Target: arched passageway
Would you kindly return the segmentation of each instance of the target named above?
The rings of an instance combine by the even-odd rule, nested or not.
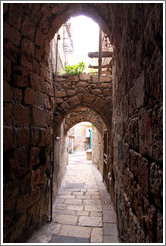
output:
[[[89,122],[95,126],[101,134],[105,125],[103,121],[98,114],[97,114],[92,110],[88,108],[84,107],[80,107],[74,110],[69,114],[65,117],[65,125],[64,127],[66,132],[68,132],[70,128],[71,128],[76,124],[84,121]]]
[[[162,81],[163,45],[162,41],[163,33],[163,3],[81,3],[77,4],[65,3],[61,4],[47,3],[3,3],[4,19],[3,31],[4,45],[4,58],[3,62],[4,68],[3,78],[4,100],[4,165],[3,169],[4,177],[4,195],[3,199],[4,223],[4,242],[22,242],[47,219],[48,211],[47,177],[45,171],[50,167],[53,112],[57,112],[55,119],[59,127],[63,119],[69,113],[63,105],[61,111],[54,111],[54,99],[49,62],[50,41],[63,23],[72,15],[84,14],[93,18],[108,35],[114,46],[113,63],[112,102],[112,118],[102,110],[95,110],[94,102],[89,95],[88,100],[91,100],[88,104],[86,99],[82,99],[83,104],[77,102],[76,106],[89,106],[99,113],[103,113],[103,120],[111,126],[112,136],[112,163],[115,173],[115,184],[114,189],[116,210],[118,218],[118,227],[121,242],[163,242],[163,236],[163,186],[162,181],[163,175],[162,150]]]
[[[56,90],[55,111],[55,128],[58,129],[58,125],[60,125],[65,117],[67,115],[74,109],[82,107],[86,107],[96,112],[104,121],[106,126],[110,131],[112,119],[112,76],[105,76],[101,78],[99,83],[97,76],[92,76],[89,74],[82,74],[79,76],[70,76],[63,78],[63,75],[56,80],[57,86]],[[90,113],[88,117],[91,117]]]

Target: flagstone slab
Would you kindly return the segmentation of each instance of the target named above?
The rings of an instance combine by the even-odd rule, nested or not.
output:
[[[85,211],[102,211],[102,206],[100,205],[85,205],[84,208]]]
[[[102,218],[100,217],[94,217],[84,216],[80,216],[78,223],[78,225],[85,226],[97,227],[102,226]]]
[[[66,236],[54,235],[53,238],[48,242],[51,243],[88,243],[90,242],[89,238],[85,238],[73,237]]]
[[[101,228],[92,228],[91,239],[91,243],[102,243],[103,241],[103,229]]]
[[[79,205],[73,204],[75,205],[67,205],[66,208],[68,210],[73,210],[78,211],[79,210],[83,210],[83,205]]]
[[[64,204],[82,204],[82,200],[80,199],[66,199],[64,202]]]
[[[66,215],[60,214],[56,216],[55,221],[56,222],[63,224],[70,224],[75,225],[77,221],[77,216],[71,215]]]
[[[59,235],[63,235],[77,237],[90,238],[91,232],[91,228],[89,227],[75,226],[67,225],[63,225],[59,233]]]

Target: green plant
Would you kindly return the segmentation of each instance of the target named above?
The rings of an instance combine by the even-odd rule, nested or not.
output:
[[[66,74],[67,73],[71,75],[78,75],[82,73],[84,71],[85,67],[85,63],[81,62],[80,61],[78,65],[69,65],[65,67]]]

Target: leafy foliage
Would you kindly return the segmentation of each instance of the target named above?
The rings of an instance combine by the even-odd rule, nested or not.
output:
[[[67,73],[71,75],[78,75],[82,73],[84,71],[85,67],[85,63],[81,62],[80,61],[78,65],[69,65],[65,67],[66,74]]]

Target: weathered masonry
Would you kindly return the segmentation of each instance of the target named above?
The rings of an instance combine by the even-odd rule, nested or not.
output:
[[[77,116],[72,118],[73,122],[67,126],[67,117],[80,108],[88,108],[90,115],[97,114],[106,126],[109,140],[109,156],[108,165],[113,178],[113,184],[108,188],[113,199],[117,215],[120,241],[127,243],[163,242],[163,131],[162,125],[163,119],[163,74],[163,4],[155,2],[151,3],[82,3],[77,4],[65,3],[58,4],[50,3],[3,3],[4,18],[3,31],[3,63],[4,67],[3,76],[4,103],[3,124],[4,128],[3,135],[3,157],[4,161],[3,172],[4,177],[3,182],[3,220],[4,225],[3,234],[4,243],[18,243],[25,242],[32,233],[48,219],[49,207],[49,195],[47,191],[47,172],[50,168],[50,164],[52,160],[52,140],[56,139],[61,124],[66,117],[66,130],[78,122]],[[49,62],[50,50],[50,42],[59,29],[69,18],[80,14],[87,15],[99,24],[102,30],[107,34],[113,45],[112,76],[111,80],[104,80],[99,83],[93,78],[83,74],[79,77],[60,77],[53,81]],[[62,162],[60,167],[54,169],[54,198],[58,189],[57,176],[59,184],[63,177],[66,165]],[[52,82],[55,82],[56,89],[54,98],[54,88]],[[53,119],[56,121],[53,129]]]

